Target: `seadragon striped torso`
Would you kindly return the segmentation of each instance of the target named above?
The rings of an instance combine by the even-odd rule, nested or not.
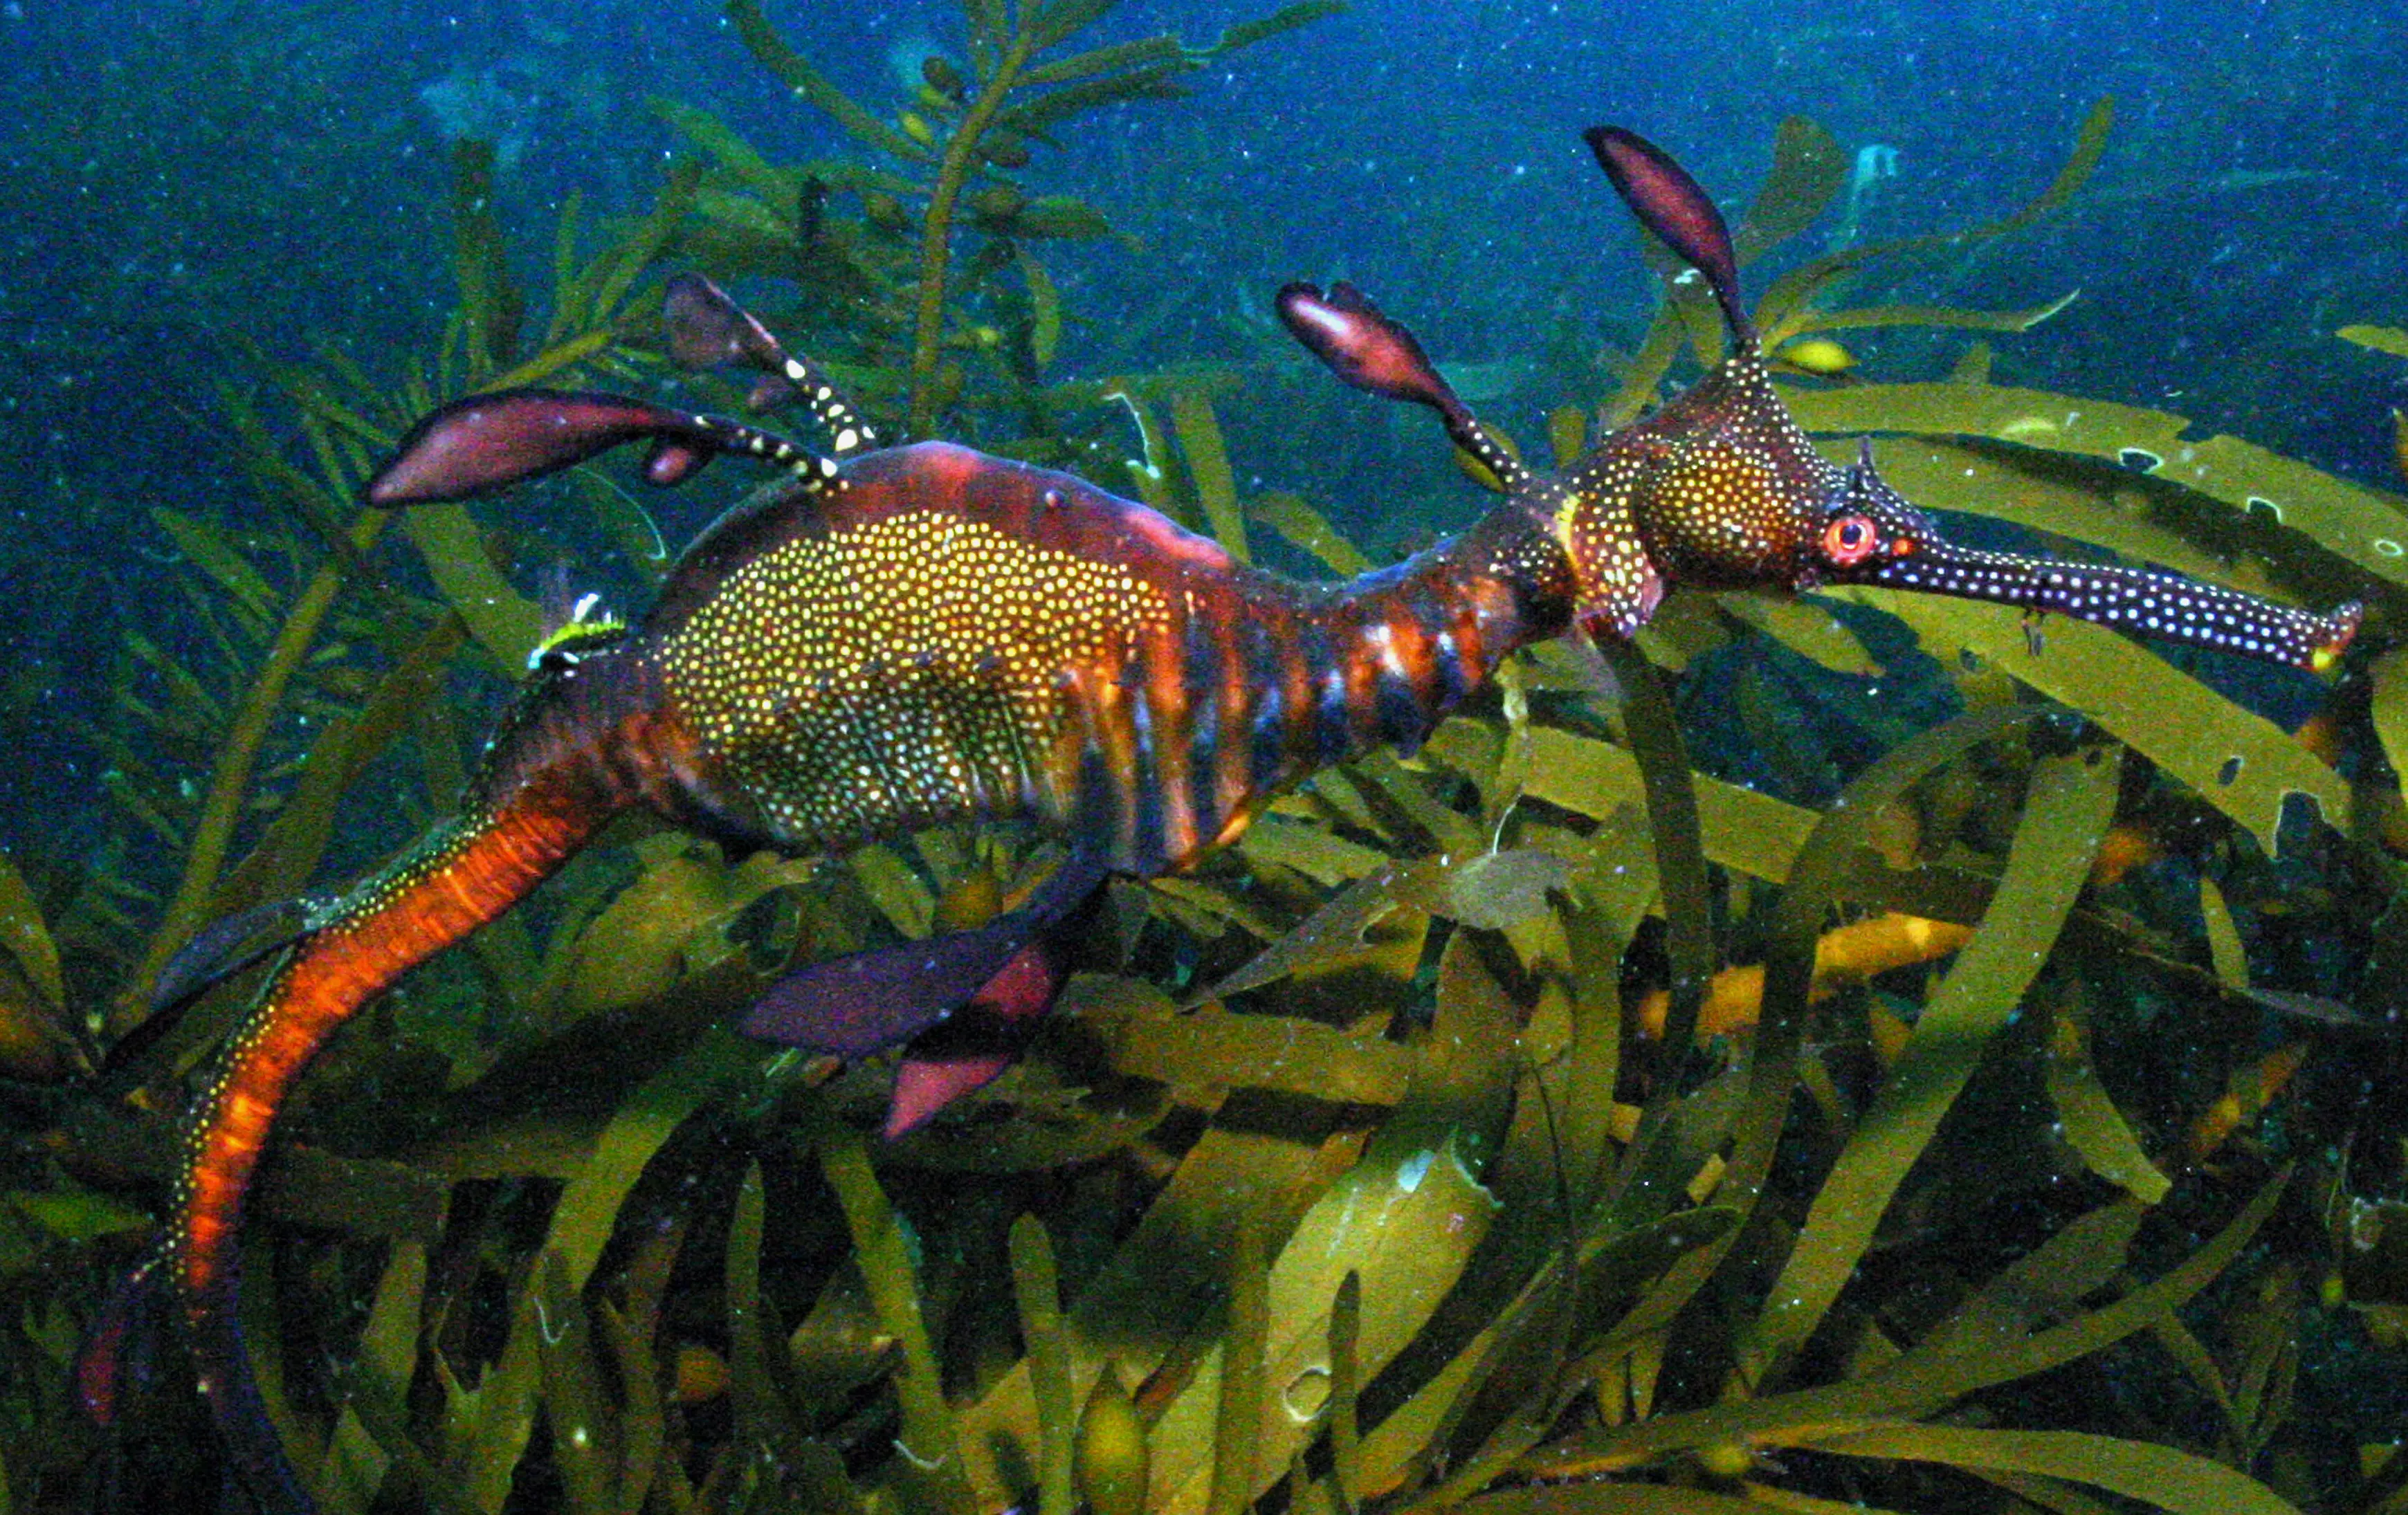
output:
[[[1334,587],[1303,585],[1235,564],[1220,546],[1077,479],[931,443],[863,456],[830,488],[772,499],[718,528],[693,551],[643,635],[675,709],[724,772],[718,808],[774,846],[803,850],[937,822],[1029,817],[1099,847],[1116,868],[1143,875],[1176,867],[1239,831],[1281,787],[1316,766],[1380,744],[1413,745],[1512,649],[1563,630],[1571,607],[1570,565],[1533,518],[1516,514],[1398,566]]]

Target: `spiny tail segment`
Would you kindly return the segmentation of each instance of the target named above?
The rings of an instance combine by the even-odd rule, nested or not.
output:
[[[273,1511],[303,1511],[311,1508],[259,1398],[237,1313],[238,1227],[271,1125],[296,1081],[333,1033],[404,972],[507,911],[590,836],[604,815],[585,784],[540,781],[523,788],[499,809],[467,815],[448,825],[345,898],[325,923],[303,940],[239,1030],[193,1113],[168,1256],[190,1323],[201,1386],[238,1466],[256,1497]]]
[[[808,405],[815,421],[828,432],[835,455],[839,459],[878,447],[877,434],[838,387],[818,366],[788,351],[767,329],[710,281],[695,274],[674,276],[666,285],[665,316],[672,359],[690,371],[731,364],[751,368],[761,376],[748,396],[747,407],[757,413],[771,411],[800,399]]]
[[[1082,934],[1088,910],[1109,871],[1100,854],[1074,852],[1022,908],[976,928],[811,965],[778,983],[750,1010],[740,1029],[757,1038],[855,1060],[906,1041],[911,1043],[898,1074],[884,1131],[892,1138],[916,1128],[949,1103],[994,1080],[1016,1058],[1064,980],[1068,946]]]
[[[1449,386],[1407,328],[1388,318],[1354,285],[1340,280],[1326,293],[1308,283],[1292,283],[1280,290],[1274,306],[1289,333],[1350,386],[1383,397],[1419,403],[1438,410],[1455,445],[1486,467],[1508,492],[1520,492],[1534,482],[1526,468],[1489,434]]]
[[[726,418],[675,410],[608,393],[520,388],[470,396],[430,413],[415,425],[366,486],[366,499],[373,506],[391,507],[464,500],[560,471],[635,440],[652,444],[642,471],[647,482],[662,488],[684,482],[713,458],[724,454],[752,457],[795,472],[809,488],[830,487],[840,482],[837,465],[768,432]]]
[[[236,1311],[239,1222],[274,1120],[311,1060],[342,1024],[405,972],[511,908],[618,812],[640,801],[682,820],[700,757],[686,729],[659,711],[660,691],[638,646],[630,642],[537,676],[505,720],[476,774],[460,814],[314,919],[227,1047],[192,1112],[165,1254],[169,1277],[186,1310],[202,1386],[238,1470],[269,1510],[304,1512],[312,1507],[262,1408]]]
[[[1585,131],[1583,137],[1627,205],[1643,226],[1706,279],[1720,307],[1737,349],[1752,352],[1757,343],[1753,322],[1741,302],[1734,248],[1723,217],[1702,188],[1671,156],[1634,133],[1615,126],[1596,126]]]

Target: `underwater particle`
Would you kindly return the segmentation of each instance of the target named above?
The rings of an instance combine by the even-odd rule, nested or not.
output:
[[[1809,374],[1829,377],[1846,373],[1856,366],[1856,359],[1842,343],[1828,337],[1803,337],[1786,344],[1776,354],[1780,360]]]
[[[2128,446],[2118,450],[2117,459],[2120,465],[2136,473],[2148,474],[2162,466],[2164,460],[2162,456],[2144,448]]]
[[[1398,1189],[1404,1193],[1414,1193],[1426,1175],[1436,1157],[1434,1150],[1425,1149],[1405,1160],[1397,1169],[1396,1181]]]
[[[2055,436],[2061,430],[2057,422],[2044,417],[2027,415],[2011,422],[2000,427],[1998,434],[2002,439],[2019,442],[2029,442]]]

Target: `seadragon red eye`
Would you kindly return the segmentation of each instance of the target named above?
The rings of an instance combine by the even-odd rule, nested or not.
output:
[[[1826,526],[1822,540],[1822,553],[1828,561],[1839,566],[1853,566],[1873,554],[1879,545],[1877,533],[1872,522],[1862,515],[1851,514],[1835,518]]]

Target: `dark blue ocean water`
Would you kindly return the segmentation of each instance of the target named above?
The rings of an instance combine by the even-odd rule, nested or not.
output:
[[[1083,124],[1030,178],[1088,194],[1138,240],[1080,249],[1063,276],[1078,314],[1061,365],[1230,360],[1280,281],[1345,275],[1369,287],[1452,364],[1498,366],[1503,422],[1532,435],[1546,404],[1590,396],[1515,392],[1513,368],[1547,343],[1632,339],[1652,298],[1633,236],[1575,136],[1590,122],[1625,122],[1668,145],[1735,211],[1766,169],[1775,123],[1802,112],[1871,165],[1852,229],[1863,238],[1942,230],[2002,214],[2048,181],[2091,101],[2115,95],[2118,121],[2095,182],[2067,212],[1960,268],[1922,264],[1857,296],[2012,307],[2082,292],[2056,322],[1997,343],[2002,379],[2171,408],[2374,482],[2392,483],[2387,408],[2408,402],[2408,367],[2332,340],[2335,325],[2408,322],[2408,29],[2382,4],[1710,3],[1683,5],[1367,3],[1194,77],[1192,100],[1128,107]],[[384,354],[425,343],[450,301],[446,137],[470,132],[497,141],[503,215],[538,271],[557,201],[578,191],[597,212],[641,209],[675,140],[647,104],[658,96],[709,107],[779,161],[850,149],[751,62],[714,7],[666,0],[435,4],[8,3],[0,8],[0,599],[10,653],[4,709],[19,761],[0,769],[0,839],[50,850],[91,844],[106,755],[91,739],[128,625],[182,645],[168,549],[144,512],[160,503],[236,523],[265,506],[227,468],[214,384],[256,385],[249,353],[293,359],[329,345],[376,372]],[[891,111],[921,53],[960,46],[958,7],[768,5],[786,36],[867,105]],[[1312,441],[1234,406],[1241,477],[1297,490],[1352,522],[1382,519],[1383,479],[1309,476]],[[1131,0],[1096,29],[1102,40],[1168,28],[1200,41],[1255,7]],[[1935,373],[1954,347],[1875,335],[1858,346],[1880,378]],[[1137,354],[1114,350],[1114,321],[1169,297],[1178,307]],[[672,537],[710,513],[715,496],[664,514]]]

